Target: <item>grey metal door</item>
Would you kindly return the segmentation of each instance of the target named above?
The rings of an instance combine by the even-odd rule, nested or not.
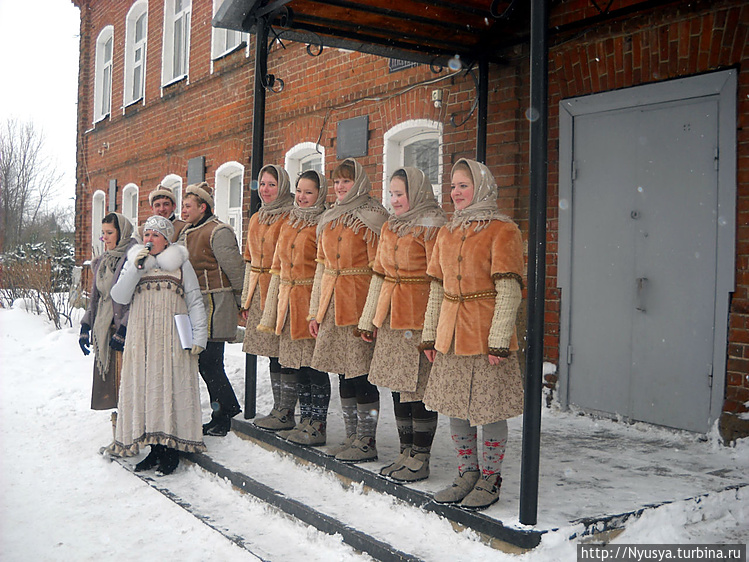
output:
[[[716,99],[702,98],[578,116],[574,119],[571,250],[570,319],[568,383],[568,401],[584,409],[610,413],[631,419],[702,432],[708,431],[714,338],[718,207],[717,158],[718,108]]]

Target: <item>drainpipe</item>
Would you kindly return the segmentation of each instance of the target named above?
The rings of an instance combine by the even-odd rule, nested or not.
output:
[[[479,58],[478,103],[477,126],[476,160],[486,165],[487,139],[488,92],[488,80],[489,70],[488,57],[486,52],[483,50]]]
[[[264,82],[267,71],[268,41],[269,25],[267,18],[262,17],[257,20],[255,37],[256,45],[255,54],[252,153],[251,158],[251,180],[255,182],[263,163],[264,156],[263,152],[264,140],[266,93]],[[244,419],[254,418],[256,414],[257,358],[255,354],[246,354],[245,377],[245,398]],[[256,183],[253,183],[254,188],[250,190],[250,206],[249,213],[251,217],[260,207],[260,199]],[[249,326],[245,329],[255,329]]]
[[[548,15],[546,0],[531,0],[530,77],[530,208],[528,282],[528,316],[525,393],[519,519],[523,525],[536,525],[537,519],[543,362],[546,236],[546,203],[548,112],[548,47],[547,43]]]

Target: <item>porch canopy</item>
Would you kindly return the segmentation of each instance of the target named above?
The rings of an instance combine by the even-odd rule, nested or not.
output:
[[[528,321],[520,503],[520,523],[536,525],[537,512],[543,353],[546,219],[547,69],[548,0],[433,0],[426,2],[409,0],[225,0],[213,19],[213,27],[253,33],[256,37],[255,78],[253,118],[252,177],[256,178],[263,161],[263,151],[268,43],[269,38],[280,38],[309,44],[308,49],[323,47],[341,48],[386,57],[459,69],[478,67],[477,92],[476,159],[484,163],[486,156],[488,101],[488,64],[502,62],[501,53],[509,47],[530,40],[530,101],[533,112],[539,118],[530,120],[530,198],[528,276]],[[245,417],[255,415],[256,357],[248,355]],[[252,192],[251,210],[259,204],[258,195]]]

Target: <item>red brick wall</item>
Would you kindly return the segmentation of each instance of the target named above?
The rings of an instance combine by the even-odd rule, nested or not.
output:
[[[138,103],[122,112],[125,17],[130,4],[100,0],[75,0],[81,7],[81,44],[76,255],[78,264],[90,255],[90,201],[95,189],[107,191],[108,179],[117,179],[120,189],[130,182],[140,185],[140,221],[148,215],[147,195],[163,177],[172,172],[186,179],[187,160],[195,156],[206,156],[206,180],[213,185],[215,169],[226,161],[237,161],[246,166],[245,187],[250,185],[254,44],[249,58],[243,49],[215,62],[210,73],[211,1],[193,0],[189,79],[161,89],[162,0],[149,1],[145,104]],[[590,0],[567,0],[552,7],[551,33],[549,67],[549,161],[545,359],[558,364],[560,294],[557,289],[558,213],[558,104],[561,99],[729,68],[739,69],[738,116],[738,189],[736,290],[731,303],[725,412],[742,412],[749,397],[749,135],[744,129],[749,111],[749,27],[749,9],[742,0],[669,2],[623,17],[607,17]],[[449,170],[454,160],[475,155],[476,115],[459,128],[450,125],[451,118],[462,122],[476,97],[472,79],[454,75],[433,84],[422,83],[448,74],[431,72],[427,65],[389,74],[385,58],[326,48],[319,57],[308,57],[305,46],[285,41],[285,49],[276,44],[271,49],[267,69],[286,83],[282,93],[267,93],[265,162],[283,163],[286,152],[298,143],[319,141],[325,147],[327,176],[336,165],[336,125],[341,119],[369,115],[369,154],[361,159],[379,196],[382,186],[384,134],[406,119],[427,119],[443,123],[443,181],[445,208],[449,211]],[[487,163],[500,185],[500,205],[528,232],[528,141],[529,69],[527,46],[517,46],[503,53],[508,63],[490,67]],[[93,108],[94,44],[100,29],[112,23],[115,39],[112,116],[92,127]],[[633,7],[638,0],[613,0],[608,14]],[[443,90],[443,106],[436,109],[430,101],[432,89]],[[586,17],[603,18],[594,25],[578,25]],[[99,156],[98,151],[105,141],[111,147]]]

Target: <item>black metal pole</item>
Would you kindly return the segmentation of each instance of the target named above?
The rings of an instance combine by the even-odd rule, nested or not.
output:
[[[255,38],[256,42],[255,57],[252,151],[251,160],[251,179],[256,180],[263,163],[263,157],[266,93],[264,84],[267,71],[268,37],[269,25],[266,18],[259,18],[256,23],[256,29]],[[245,399],[244,418],[248,419],[256,417],[257,363],[257,357],[253,354],[246,354],[245,377]],[[250,191],[250,203],[249,216],[253,214],[260,208],[260,199],[255,183]],[[252,330],[255,326],[246,326],[246,330]]]
[[[548,16],[546,0],[531,0],[530,93],[530,195],[528,293],[528,315],[525,394],[519,520],[522,524],[534,526],[537,522],[543,363],[545,284],[546,231],[547,136],[548,114],[548,68],[547,24]]]
[[[476,154],[477,161],[486,164],[487,142],[487,127],[488,105],[488,77],[489,73],[488,69],[489,65],[488,61],[488,57],[486,53],[481,53],[479,60],[479,74],[478,97],[477,131]]]

